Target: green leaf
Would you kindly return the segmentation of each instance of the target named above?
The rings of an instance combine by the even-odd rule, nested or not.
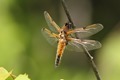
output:
[[[2,67],[0,67],[0,80],[5,80],[6,79],[11,75],[12,71],[8,72],[7,70]]]
[[[15,80],[10,76],[6,79],[4,80]]]
[[[25,75],[20,74],[18,77],[17,76],[15,80],[30,80],[28,77],[28,75],[24,74]]]

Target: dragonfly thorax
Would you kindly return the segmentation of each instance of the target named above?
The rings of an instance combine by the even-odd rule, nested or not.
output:
[[[59,39],[63,42],[67,42],[66,37],[67,39],[67,34],[66,33],[62,28],[59,34]]]

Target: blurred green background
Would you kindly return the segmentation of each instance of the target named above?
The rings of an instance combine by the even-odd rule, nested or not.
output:
[[[32,80],[58,80],[62,79],[67,80],[96,80],[95,76],[88,61],[85,56],[84,53],[79,53],[67,51],[66,50],[62,58],[62,62],[60,66],[57,68],[55,68],[54,63],[56,52],[56,48],[49,44],[41,33],[41,28],[45,27],[48,28],[47,24],[44,18],[43,12],[46,11],[51,15],[55,22],[61,26],[66,22],[67,22],[67,19],[65,14],[61,5],[61,1],[59,0],[0,0],[0,65],[8,70],[14,69],[13,73],[17,75],[21,73],[27,73]],[[102,43],[103,47],[97,50],[91,51],[92,55],[101,75],[102,79],[103,80],[119,80],[120,78],[120,23],[120,0],[65,0],[67,5],[67,7],[76,26],[81,27],[95,23],[99,23],[103,24],[104,28],[102,31],[95,35],[90,38],[100,41]]]

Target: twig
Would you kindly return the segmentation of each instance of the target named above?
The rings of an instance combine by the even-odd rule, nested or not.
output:
[[[62,5],[66,14],[66,15],[68,19],[68,23],[70,23],[72,28],[73,28],[74,30],[75,26],[72,20],[68,10],[67,8],[64,0],[62,0]],[[77,34],[75,32],[75,37],[78,38]]]
[[[97,79],[97,80],[101,80],[99,73],[95,64],[93,60],[93,58],[88,51],[84,46],[83,44],[82,46],[88,59],[89,60],[95,75]],[[65,2],[66,1],[62,0],[62,4],[64,9],[69,22],[69,24],[70,22],[73,29],[75,28],[75,26],[73,22],[69,13],[65,4]],[[77,38],[78,38],[76,33],[75,36]]]
[[[16,76],[12,74],[11,75],[11,76],[14,80],[16,77]]]
[[[73,29],[74,27],[75,29],[75,25],[74,25],[70,15],[65,4],[65,2],[66,1],[62,0],[62,4],[67,17],[69,22],[71,23]]]
[[[82,46],[85,52],[85,54],[90,62],[91,65],[95,75],[97,79],[97,80],[101,80],[99,73],[95,64],[93,60],[93,58],[88,51],[84,46],[83,44]]]

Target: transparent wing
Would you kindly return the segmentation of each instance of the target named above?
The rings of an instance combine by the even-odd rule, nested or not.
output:
[[[82,47],[83,44],[84,46],[88,51],[91,50],[97,49],[101,47],[101,43],[97,41],[93,40],[82,40],[73,38],[72,37],[70,42],[69,40],[67,47],[65,47],[69,50],[79,52],[84,52],[83,48]]]
[[[49,30],[45,28],[41,28],[43,29],[41,31],[44,36],[48,42],[52,45],[56,45],[57,47],[58,35],[54,33],[53,33]]]
[[[54,32],[59,32],[60,28],[53,20],[47,11],[44,11],[44,13],[45,19],[50,29]]]
[[[85,27],[81,28],[77,28],[73,30],[68,31],[68,34],[77,33],[79,34],[77,34],[79,38],[85,38],[95,34],[103,29],[103,28],[102,24],[95,24]]]
[[[71,41],[69,41],[66,47],[67,50],[71,51],[80,52],[84,52],[83,48],[82,50],[82,45],[79,44],[75,42]]]

